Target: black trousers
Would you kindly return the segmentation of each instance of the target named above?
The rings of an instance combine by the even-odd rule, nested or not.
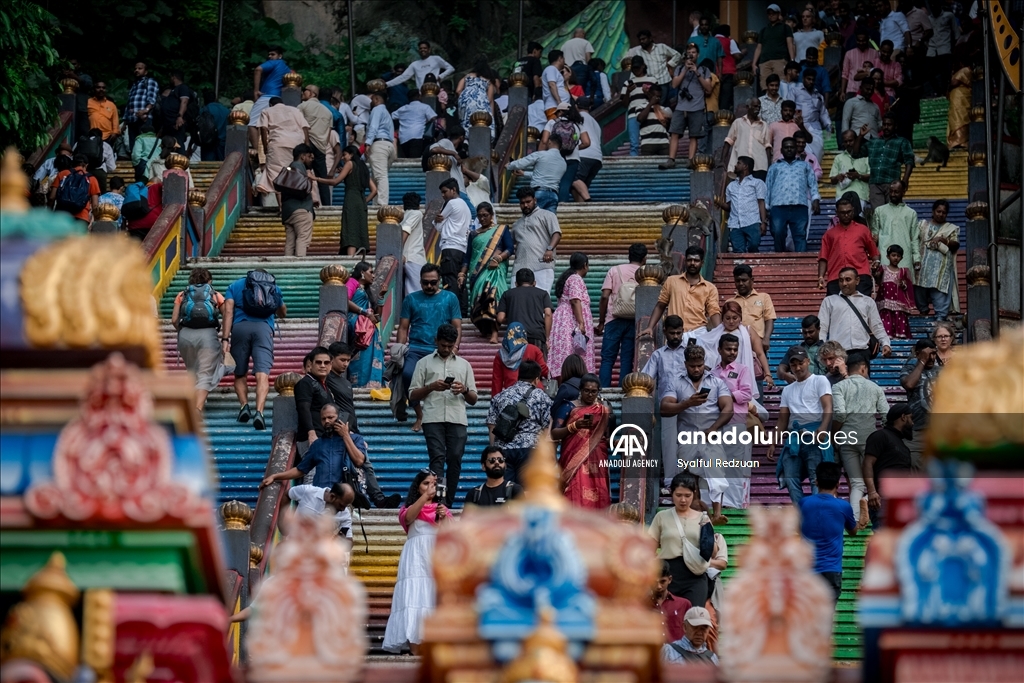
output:
[[[857,286],[857,291],[866,296],[870,297],[873,289],[873,278],[869,275],[860,274]],[[833,280],[826,283],[826,295],[830,296],[835,295],[840,293],[840,289],[838,280]]]
[[[462,467],[462,463],[467,437],[467,426],[440,422],[438,423],[423,423],[423,430],[429,457],[429,466],[439,479],[445,478],[446,490],[445,504],[450,508],[455,500]]]
[[[328,178],[328,170],[326,164],[326,155],[315,147],[311,145],[313,148],[313,157],[312,169],[317,176],[321,178]],[[321,206],[331,206],[331,187],[324,184],[317,183],[320,199]]]
[[[379,484],[372,464],[369,460],[365,460],[361,468],[364,474],[365,479],[367,496],[374,505],[379,507],[386,497]]]
[[[723,74],[720,78],[720,100],[719,104],[721,109],[734,110],[734,74]]]
[[[462,315],[466,316],[468,312],[464,288],[459,286],[458,277],[461,270],[465,256],[465,252],[455,249],[442,249],[439,267],[442,284],[446,289],[456,295],[459,301]]]
[[[87,171],[96,178],[99,185],[100,191],[101,194],[105,194],[108,190],[107,172],[101,167],[94,167],[90,166]]]
[[[401,144],[399,146],[399,158],[418,158],[422,157],[424,148],[424,140],[421,138],[417,138]]]

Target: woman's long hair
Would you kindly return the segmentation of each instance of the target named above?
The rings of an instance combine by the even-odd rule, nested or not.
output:
[[[584,121],[574,101],[570,98],[569,105],[569,109],[562,114],[562,116],[571,122],[578,125],[582,125]]]
[[[409,507],[417,501],[420,497],[419,487],[426,478],[430,476],[435,476],[431,470],[427,469],[421,469],[414,478],[407,494],[405,501],[405,507]]]
[[[353,172],[357,174],[357,178],[361,187],[365,190],[369,188],[370,171],[365,163],[362,159],[358,147],[354,145],[348,145],[343,151],[349,154],[352,158],[353,167]]]
[[[570,265],[560,276],[556,284],[554,292],[556,299],[560,299],[564,291],[565,285],[568,279],[572,274],[577,273],[581,270],[586,267],[589,261],[588,256],[582,252],[574,252],[570,258]]]
[[[367,284],[362,283],[362,277],[365,272],[372,269],[372,265],[366,261],[362,261],[357,263],[353,270],[351,277],[355,278],[357,283],[359,283],[368,294],[370,290],[370,284],[366,283]]]
[[[471,72],[476,74],[476,75],[489,81],[494,77],[491,69],[489,66],[487,58],[485,55],[478,55],[474,60]]]

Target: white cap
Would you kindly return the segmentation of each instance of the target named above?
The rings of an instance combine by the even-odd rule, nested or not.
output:
[[[767,8],[766,12],[772,12],[781,13],[781,9],[779,5],[775,4],[770,4]]]
[[[712,626],[711,616],[708,610],[702,607],[692,607],[685,613],[684,622],[693,626]]]
[[[558,104],[555,109],[558,111],[567,111],[571,108],[570,107],[569,103],[563,101]]]

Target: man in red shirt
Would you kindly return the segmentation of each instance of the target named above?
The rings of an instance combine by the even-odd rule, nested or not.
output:
[[[667,590],[672,580],[671,571],[668,562],[663,560],[661,577],[652,589],[651,596],[652,604],[655,611],[660,611],[663,615],[665,643],[671,643],[681,639],[684,634],[683,620],[686,613],[692,606],[689,600],[675,596]]]
[[[720,79],[721,86],[719,108],[731,110],[734,108],[734,77],[737,71],[736,60],[742,53],[735,41],[731,37],[731,26],[721,23],[716,29],[715,38],[721,43],[723,55]]]
[[[827,230],[823,237],[819,254],[818,275],[818,289],[825,289],[830,296],[839,293],[838,276],[841,269],[851,267],[857,270],[859,277],[857,291],[867,296],[871,295],[873,284],[871,270],[879,266],[880,254],[867,226],[853,221],[854,209],[852,201],[841,199],[836,204],[836,208],[839,224]]]
[[[59,172],[51,186],[49,196],[50,205],[72,214],[74,218],[84,222],[88,227],[92,221],[92,213],[98,206],[98,199],[101,193],[97,179],[88,173],[87,169],[89,161],[84,155],[76,154],[73,158],[73,165],[71,169]],[[64,195],[60,191],[61,186],[72,173],[80,174],[86,178],[88,183],[88,198],[81,208],[60,205],[64,202]]]

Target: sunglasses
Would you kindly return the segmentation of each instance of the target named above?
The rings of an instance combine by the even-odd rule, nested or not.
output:
[[[439,286],[439,280],[420,280],[420,284],[424,287],[431,286]]]
[[[505,462],[505,459],[501,457],[496,457],[498,458],[488,458],[486,462],[488,463],[486,464],[500,464]]]
[[[314,360],[313,363],[315,365],[330,365],[332,361]]]

